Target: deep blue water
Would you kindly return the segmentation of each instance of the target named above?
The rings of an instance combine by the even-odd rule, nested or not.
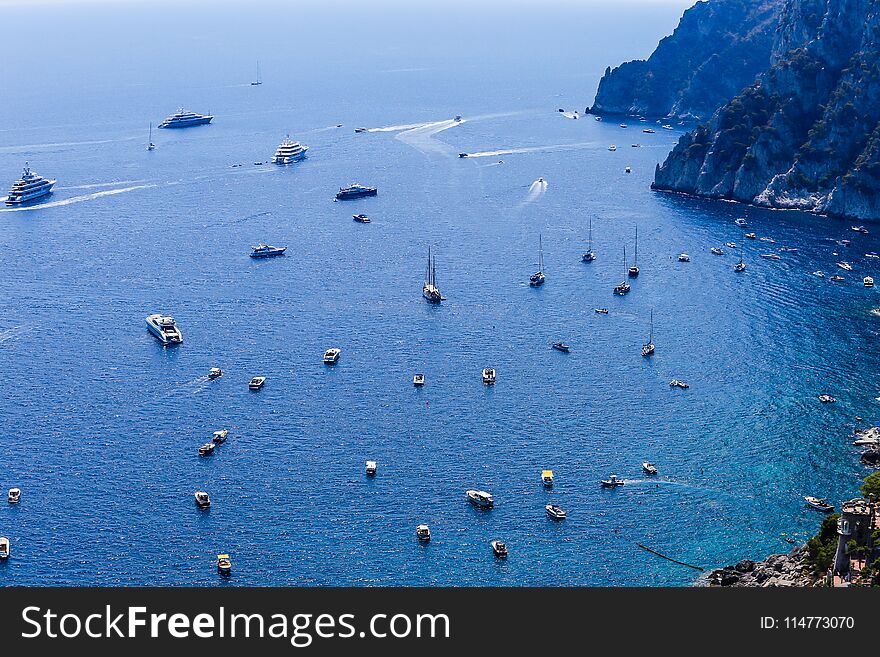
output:
[[[380,7],[356,20],[341,20],[341,9],[308,10],[256,4],[253,11],[197,7],[167,15],[163,6],[2,9],[18,27],[0,41],[0,179],[11,185],[25,161],[59,183],[45,208],[0,213],[0,420],[0,489],[22,487],[22,504],[0,506],[0,533],[11,538],[13,557],[0,567],[2,584],[143,585],[688,585],[696,574],[636,548],[637,542],[706,568],[790,548],[780,534],[807,537],[820,519],[802,505],[802,494],[851,497],[863,472],[848,438],[855,416],[877,417],[877,293],[857,283],[865,273],[880,277],[879,241],[830,219],[654,194],[648,188],[654,169],[681,131],[642,134],[640,123],[565,119],[556,108],[584,110],[606,65],[647,54],[676,23],[680,7],[469,7],[444,3],[435,9]],[[180,106],[216,114],[214,125],[182,131],[154,131],[155,153],[146,152],[147,129]],[[747,242],[747,272],[734,275],[735,252],[713,257],[709,247],[743,239],[735,217],[777,243]],[[173,313],[186,337],[180,348],[163,348],[145,331],[145,315]],[[622,274],[622,252],[638,226],[640,276],[625,299],[611,296]],[[312,147],[307,160],[291,167],[263,166],[286,133]],[[435,251],[444,305],[426,305],[419,291],[428,246]],[[336,204],[335,189],[354,180],[380,187],[378,198]],[[834,273],[835,248],[856,268],[841,285],[809,275],[814,269]],[[463,496],[471,486],[494,492],[497,507],[489,513],[472,509]],[[247,253],[258,240],[290,247],[284,258],[254,262]],[[232,437],[209,459],[195,449],[223,426]],[[539,234],[543,237],[547,284],[532,290]],[[459,114],[463,123],[355,134],[352,129],[432,124]],[[213,557],[228,550],[235,564],[231,580],[217,578]],[[640,357],[653,307],[657,355]],[[598,261],[581,263],[591,215]],[[503,564],[492,557],[488,540],[505,539],[512,554]],[[549,500],[568,509],[569,519],[555,524],[543,515]],[[622,490],[601,490],[597,481],[613,472],[628,480]],[[212,495],[211,511],[197,511],[191,493],[202,488]],[[331,345],[344,350],[338,366],[324,367],[320,355]],[[419,546],[413,530],[420,521],[431,525],[432,543]],[[756,256],[785,245],[799,248],[773,263]],[[657,462],[661,476],[648,482],[639,469],[645,458]],[[250,393],[246,384],[256,373],[269,377],[263,391]],[[545,466],[557,473],[552,493],[539,484]],[[483,386],[479,370],[496,367],[498,385]],[[379,461],[379,475],[369,481],[362,472],[367,458]],[[521,151],[461,160],[458,152]],[[574,346],[566,356],[548,348],[558,338]],[[265,84],[249,86],[259,58]],[[826,390],[840,401],[822,406],[815,395]],[[417,370],[428,376],[423,390],[410,384]],[[226,372],[218,382],[204,376],[213,365]],[[688,381],[690,390],[669,389],[672,377]],[[371,225],[353,223],[353,212],[369,213]]]

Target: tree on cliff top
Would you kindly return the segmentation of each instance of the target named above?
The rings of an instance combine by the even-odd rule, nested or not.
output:
[[[860,489],[863,496],[867,497],[872,494],[876,500],[880,501],[880,471],[878,471],[865,478],[864,482]]]

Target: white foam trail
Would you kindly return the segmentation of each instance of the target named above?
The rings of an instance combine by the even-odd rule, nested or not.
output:
[[[114,195],[141,189],[158,187],[158,184],[148,184],[108,190],[51,202],[35,205],[0,209],[0,212],[12,212],[36,210],[64,206],[85,201],[93,200],[101,197]]]
[[[423,125],[419,127],[400,132],[395,138],[414,147],[423,152],[434,152],[448,154],[452,154],[454,151],[450,145],[435,139],[435,136],[441,132],[449,129],[464,122],[463,120],[457,121],[453,119],[434,122]]]
[[[416,123],[414,124],[405,124],[388,126],[382,127],[368,128],[366,132],[394,132],[414,129],[423,127],[431,124],[427,123]]]
[[[575,120],[579,118],[579,115],[577,111],[573,111],[575,112],[568,112],[558,113],[565,118],[571,119],[575,119]]]
[[[579,150],[599,147],[598,142],[585,142],[583,143],[566,144],[504,149],[471,153],[467,154],[468,158],[493,157],[503,155],[520,154],[538,152],[546,152],[572,150]]]
[[[139,180],[128,180],[116,181],[105,183],[99,183],[56,187],[56,189],[88,189],[106,187],[123,184],[133,184],[145,182],[144,178]]]
[[[96,145],[134,140],[140,138],[133,136],[117,139],[96,140],[75,142],[63,142],[36,144],[9,146],[4,146],[0,147],[0,152],[7,153],[14,153],[24,151],[40,150],[64,147],[81,146]]]
[[[548,186],[547,181],[542,178],[539,178],[530,185],[528,195],[525,202],[527,203],[536,201],[546,193]]]
[[[0,331],[0,343],[2,343],[15,338],[16,337],[21,334],[20,327],[16,326],[2,331]]]

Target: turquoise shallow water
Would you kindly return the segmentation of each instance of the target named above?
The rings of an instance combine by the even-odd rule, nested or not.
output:
[[[877,417],[877,290],[865,290],[855,279],[880,273],[877,240],[835,220],[655,194],[648,190],[653,171],[681,133],[560,116],[558,108],[583,110],[605,65],[646,54],[676,22],[675,8],[470,10],[381,8],[357,21],[338,21],[338,13],[262,5],[254,12],[185,10],[169,20],[159,8],[12,10],[21,29],[0,44],[5,103],[0,104],[0,173],[11,184],[25,160],[60,182],[45,208],[0,213],[0,372],[3,382],[0,488],[22,487],[22,504],[0,506],[0,534],[10,537],[14,557],[0,568],[3,584],[346,585],[688,585],[695,574],[635,548],[637,542],[707,568],[788,548],[780,535],[808,536],[819,521],[800,501],[803,494],[850,497],[863,471],[847,438],[855,416]],[[180,106],[217,115],[211,127],[154,132],[157,151],[146,153],[146,129]],[[143,317],[156,311],[175,315],[185,335],[183,346],[164,350],[146,331]],[[641,274],[625,299],[610,294],[638,225]],[[747,242],[745,274],[734,275],[735,250],[713,257],[710,246],[744,241],[736,217],[777,243]],[[263,165],[287,132],[310,146],[308,160],[287,168]],[[431,307],[419,295],[428,245],[435,250],[444,305]],[[377,198],[336,204],[334,190],[354,180],[380,187]],[[809,275],[845,257],[856,269],[839,285]],[[494,492],[497,507],[488,513],[468,507],[463,492],[473,486]],[[246,255],[258,240],[290,247],[285,257],[256,262]],[[231,439],[206,460],[195,449],[219,427],[230,427]],[[232,553],[235,576],[221,582],[213,569],[214,554]],[[532,290],[539,234],[543,238],[547,284]],[[657,354],[639,357],[653,307]],[[592,215],[597,262],[580,263]],[[563,523],[548,521],[542,507],[552,500],[569,510]],[[493,560],[488,542],[505,539],[512,553],[504,563]],[[622,490],[601,490],[597,481],[613,472],[628,480]],[[326,369],[319,360],[329,345],[344,349],[338,366]],[[418,522],[430,523],[433,540],[420,546],[413,533]],[[199,513],[191,494],[209,490],[214,506]],[[775,263],[756,256],[783,246],[797,247]],[[645,458],[657,463],[661,476],[648,481],[639,469]],[[246,382],[257,373],[269,377],[262,392],[248,393]],[[497,386],[482,386],[480,368],[497,368]],[[557,473],[552,493],[539,484],[545,466]],[[376,479],[363,477],[366,459],[380,462]],[[248,85],[259,58],[265,84]],[[549,349],[559,338],[573,345],[569,355]],[[204,377],[213,365],[227,373],[214,383]],[[820,405],[817,393],[835,393],[838,404]],[[34,33],[44,37],[39,51],[24,45]],[[424,389],[410,384],[417,370],[428,376]],[[672,377],[688,381],[690,390],[669,389]],[[351,221],[355,211],[371,215],[369,226]],[[458,152],[499,154],[459,159]],[[355,127],[387,128],[355,135]]]

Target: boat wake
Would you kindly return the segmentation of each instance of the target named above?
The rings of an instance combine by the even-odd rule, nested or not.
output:
[[[575,112],[563,112],[558,114],[563,117],[569,119],[575,119],[575,120],[579,118],[579,115],[577,111],[573,111]]]
[[[101,197],[108,196],[149,188],[153,188],[159,186],[156,184],[145,184],[115,189],[107,190],[50,202],[19,207],[5,208],[0,209],[0,212],[15,212],[36,210],[64,206],[86,201],[94,200]]]
[[[454,155],[454,150],[450,145],[435,139],[435,135],[440,133],[464,122],[463,120],[457,121],[453,119],[441,121],[426,124],[400,132],[395,138],[425,153],[440,153],[448,155]]]
[[[126,180],[103,183],[98,183],[88,184],[57,187],[54,189],[59,190],[63,189],[67,190],[84,189],[90,189],[106,187],[111,187],[115,185],[130,185],[147,182],[143,179],[138,180]]]
[[[74,142],[63,142],[36,144],[5,146],[0,146],[0,153],[14,153],[69,147],[98,145],[136,140],[141,137],[136,136],[131,136],[118,139],[95,140]]]
[[[548,187],[548,183],[544,178],[539,178],[530,185],[527,197],[525,201],[527,203],[533,202],[539,200],[546,192]]]
[[[0,331],[0,344],[13,339],[21,334],[21,327],[16,326]]]
[[[504,155],[533,153],[538,152],[548,152],[597,148],[600,146],[597,142],[582,142],[584,143],[564,144],[530,147],[502,149],[472,153],[467,153],[467,158],[494,157]]]

